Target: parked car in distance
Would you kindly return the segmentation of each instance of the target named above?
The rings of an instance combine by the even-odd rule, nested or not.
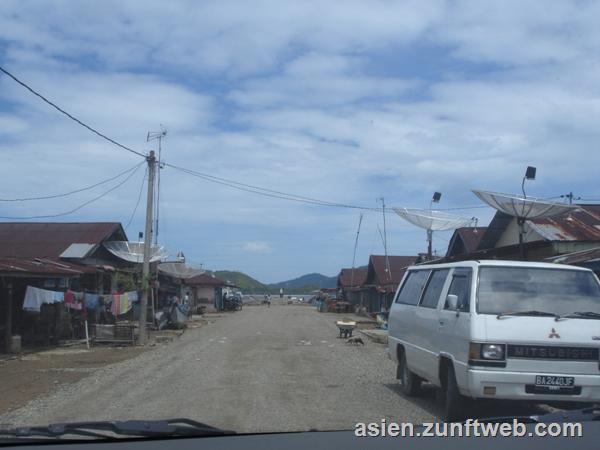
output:
[[[459,420],[465,417],[465,399],[499,399],[535,402],[564,401],[593,403],[600,401],[600,283],[594,272],[583,268],[556,264],[484,260],[412,266],[408,269],[397,291],[389,316],[389,354],[397,363],[397,376],[406,395],[416,395],[425,379],[440,388],[444,396],[446,420]]]

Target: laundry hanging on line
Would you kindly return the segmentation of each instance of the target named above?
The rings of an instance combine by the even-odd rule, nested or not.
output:
[[[83,302],[83,293],[78,292],[74,292],[68,289],[64,294],[64,303],[67,308],[77,310],[81,310],[83,307],[82,300]]]
[[[23,309],[29,311],[40,312],[42,303],[50,304],[63,302],[64,298],[62,292],[51,291],[31,286],[27,286],[23,305]]]
[[[133,307],[132,303],[138,301],[138,295],[137,291],[132,291],[130,292],[126,292],[122,294],[114,294],[110,297],[112,297],[111,311],[114,316],[122,315],[126,313]]]

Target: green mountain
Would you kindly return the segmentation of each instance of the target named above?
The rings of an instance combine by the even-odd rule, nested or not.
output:
[[[317,273],[313,273],[304,275],[294,279],[270,285],[279,288],[284,288],[284,290],[292,290],[300,288],[311,287],[314,289],[327,288],[334,288],[337,284],[337,276],[330,277]]]
[[[256,294],[268,292],[268,286],[241,272],[235,271],[228,271],[222,270],[213,272],[216,277],[234,284],[244,293],[249,293]]]
[[[283,288],[285,294],[308,294],[321,288],[336,287],[337,277],[327,277],[321,274],[315,273],[304,275],[295,279],[267,285],[239,271],[231,271],[221,270],[212,272],[217,277],[235,284],[243,293],[248,294],[266,294],[264,293],[278,294],[280,288]]]

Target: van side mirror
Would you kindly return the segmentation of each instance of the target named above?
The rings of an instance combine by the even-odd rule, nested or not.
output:
[[[457,310],[458,298],[458,296],[453,294],[448,294],[446,298],[446,302],[449,310]]]

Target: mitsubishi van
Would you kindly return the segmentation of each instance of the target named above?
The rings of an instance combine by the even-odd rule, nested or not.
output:
[[[454,263],[418,265],[409,268],[398,288],[389,316],[389,354],[397,363],[397,376],[406,395],[417,395],[424,380],[440,388],[445,404],[446,420],[464,419],[466,399],[483,399],[525,400],[531,402],[567,401],[591,403],[600,402],[600,282],[593,272],[584,268],[556,264],[485,260]]]

